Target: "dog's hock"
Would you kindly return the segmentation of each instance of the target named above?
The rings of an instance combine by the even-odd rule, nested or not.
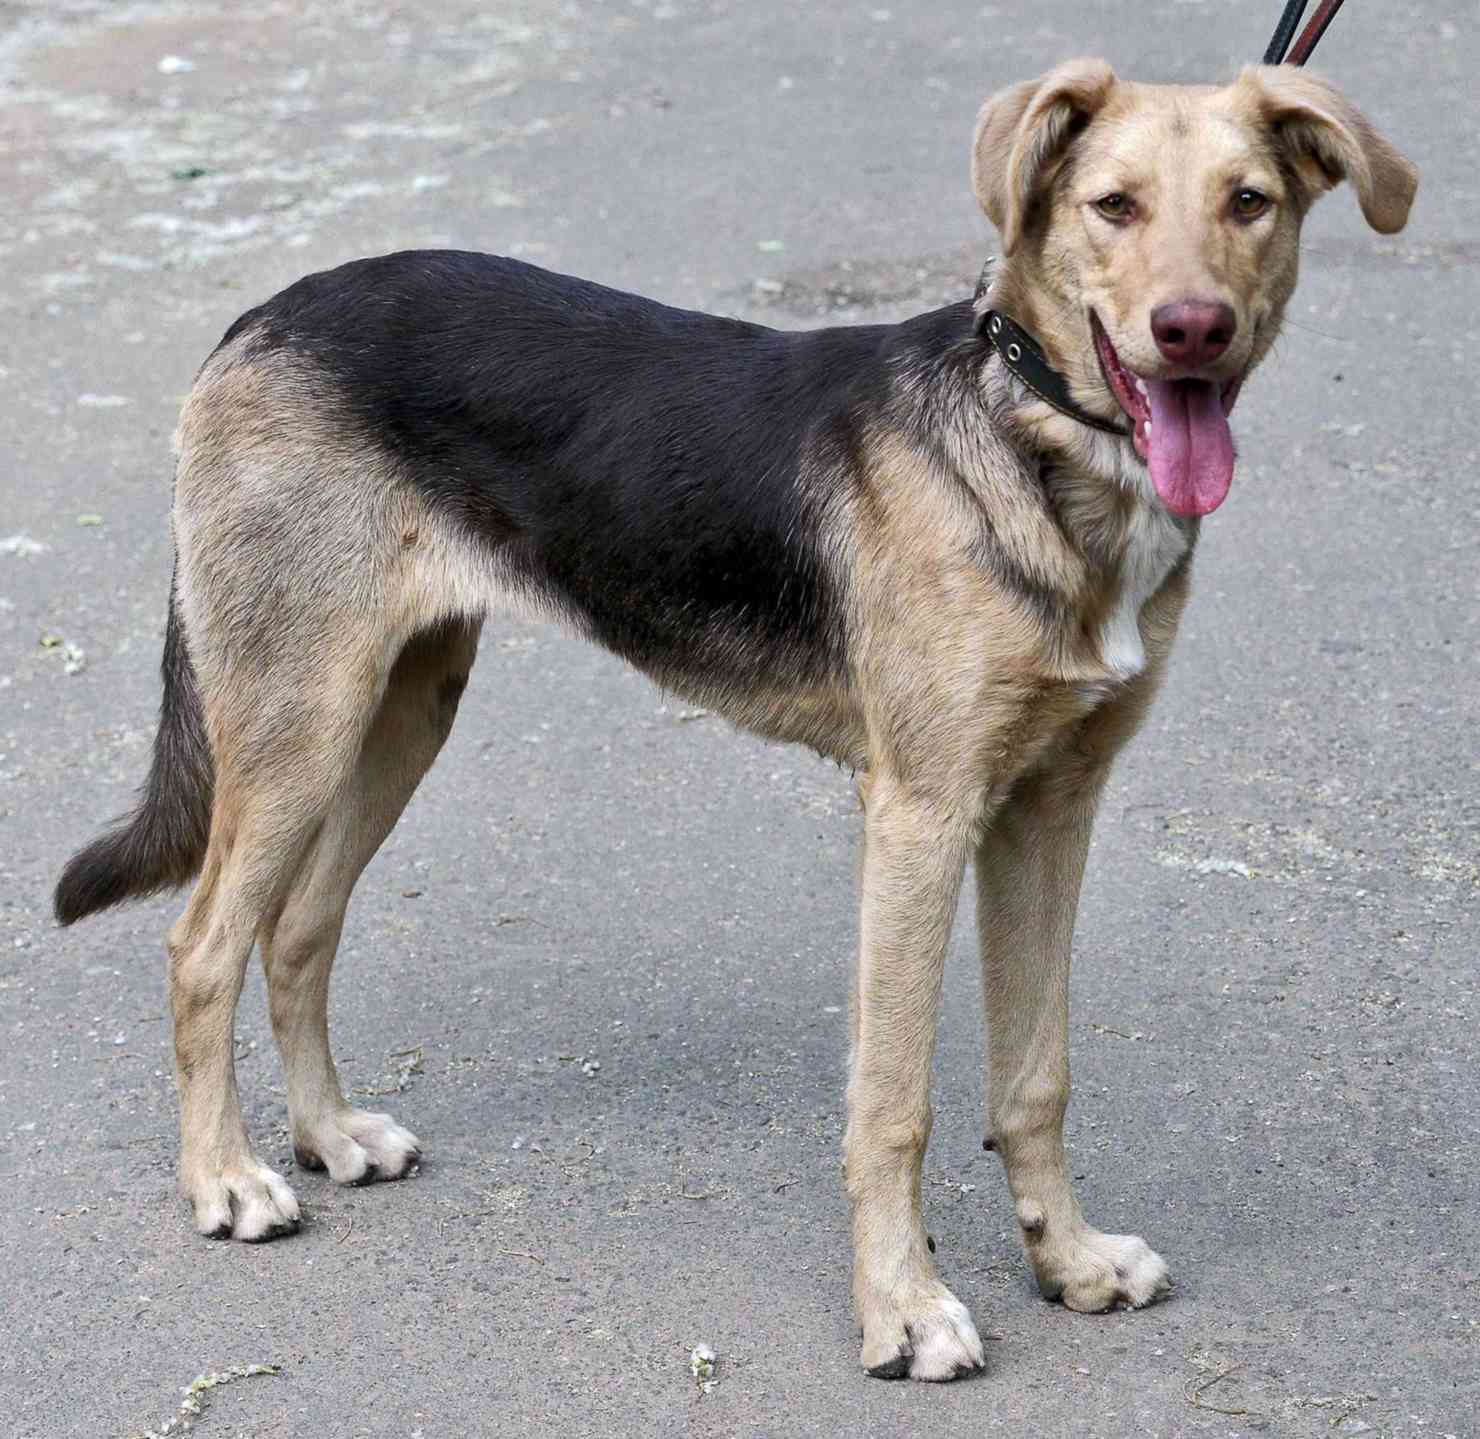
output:
[[[1313,199],[1346,179],[1353,185],[1366,221],[1377,232],[1390,235],[1404,229],[1417,191],[1418,171],[1337,89],[1324,80],[1290,66],[1249,66],[1240,77],[1240,85],[1255,88],[1264,113]]]
[[[1036,197],[1071,140],[1104,105],[1117,81],[1107,62],[1097,59],[1069,60],[1037,80],[1021,83],[987,100],[978,116],[972,152],[972,185],[980,206],[1001,234],[1003,256],[1011,256],[1025,233]]]

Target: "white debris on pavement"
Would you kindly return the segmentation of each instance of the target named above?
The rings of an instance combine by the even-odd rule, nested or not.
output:
[[[18,533],[0,540],[0,554],[7,554],[19,556],[30,556],[45,552],[48,547],[43,543],[32,539],[24,533]]]
[[[1158,850],[1153,857],[1157,863],[1170,868],[1186,869],[1200,875],[1212,875],[1233,876],[1249,879],[1258,877],[1256,871],[1243,862],[1229,858],[1215,857],[1195,859],[1167,850]]]
[[[40,644],[43,649],[61,654],[64,660],[64,674],[71,675],[79,673],[86,667],[86,656],[81,647],[57,635],[47,634],[42,636]]]
[[[715,1373],[717,1362],[717,1355],[711,1346],[702,1343],[695,1346],[690,1354],[689,1365],[692,1376],[703,1392],[707,1393],[712,1391],[716,1384]]]
[[[177,1414],[157,1429],[131,1432],[129,1439],[167,1439],[171,1436],[183,1433],[191,1428],[195,1419],[201,1416],[204,1411],[203,1395],[210,1390],[246,1377],[280,1375],[280,1366],[269,1364],[247,1364],[198,1376],[182,1392],[184,1396]]]

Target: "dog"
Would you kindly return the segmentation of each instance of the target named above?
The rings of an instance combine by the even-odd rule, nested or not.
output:
[[[1028,1259],[1042,1293],[1082,1312],[1146,1305],[1168,1290],[1168,1266],[1141,1238],[1102,1233],[1085,1223],[1065,1166],[1067,980],[1077,898],[1099,794],[1160,683],[1185,601],[1200,519],[1223,502],[1235,467],[1228,417],[1243,381],[1273,345],[1296,280],[1300,226],[1315,198],[1345,178],[1377,232],[1401,230],[1416,192],[1417,172],[1332,85],[1293,67],[1250,67],[1222,88],[1122,83],[1102,60],[1075,60],[995,96],[980,110],[970,163],[974,193],[1002,240],[986,293],[900,323],[791,333],[676,309],[514,261],[461,252],[393,253],[306,277],[236,321],[199,372],[179,425],[161,721],[138,809],[68,863],[55,893],[60,922],[200,876],[167,944],[181,1121],[180,1185],[201,1234],[256,1242],[295,1231],[301,1211],[287,1183],[253,1154],[232,1068],[234,1012],[252,948],[260,946],[285,1074],[296,1163],[346,1184],[405,1176],[421,1143],[391,1118],[348,1105],[331,1059],[326,1015],[329,974],[351,890],[448,737],[487,614],[513,611],[564,621],[680,695],[770,739],[801,742],[857,772],[865,819],[844,1157],[863,1368],[876,1377],[946,1380],[984,1367],[973,1319],[939,1277],[919,1204],[935,1023],[947,940],[968,860],[974,866],[989,1039],[985,1146],[1001,1155]]]

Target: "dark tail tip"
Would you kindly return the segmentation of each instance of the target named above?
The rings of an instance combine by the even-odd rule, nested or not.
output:
[[[124,827],[104,835],[87,846],[68,862],[56,887],[53,900],[54,913],[60,924],[66,926],[92,913],[121,902],[137,892],[136,883],[126,859],[130,832]]]
[[[202,718],[200,701],[172,591],[162,668],[164,694],[151,767],[138,807],[130,816],[79,852],[67,863],[54,893],[54,913],[63,926],[122,901],[183,884],[200,868],[207,847],[214,785],[213,765]]]
[[[155,768],[141,805],[133,814],[69,859],[55,889],[53,903],[55,917],[64,926],[128,899],[141,897],[184,884],[199,868],[207,845],[212,791],[209,772],[190,774],[187,783],[180,783],[183,775],[161,785],[159,768]]]

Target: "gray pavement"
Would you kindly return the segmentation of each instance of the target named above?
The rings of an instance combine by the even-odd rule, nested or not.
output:
[[[1424,170],[1411,230],[1380,240],[1341,192],[1317,212],[1288,336],[1238,408],[1244,462],[1229,503],[1205,528],[1193,601],[1167,691],[1113,783],[1091,861],[1074,978],[1072,1158],[1093,1221],[1142,1233],[1174,1264],[1176,1296],[1146,1312],[1086,1319],[1039,1301],[1019,1256],[1001,1173],[981,1151],[979,982],[964,914],[947,979],[925,1197],[947,1278],[991,1336],[987,1378],[940,1389],[866,1381],[856,1370],[838,1156],[857,815],[846,775],[694,717],[609,658],[540,626],[492,625],[451,746],[359,888],[336,974],[335,1041],[346,1079],[424,1138],[428,1160],[411,1182],[355,1191],[294,1174],[308,1220],[297,1239],[254,1248],[196,1239],[173,1192],[174,1115],[161,950],[173,897],[57,931],[47,894],[62,859],[128,801],[147,764],[168,573],[169,431],[195,366],[238,312],[306,271],[383,249],[448,244],[502,251],[667,299],[792,325],[897,317],[963,294],[992,239],[964,184],[970,125],[984,93],[1086,51],[1141,79],[1217,79],[1263,48],[1276,0],[1007,4],[553,3],[119,3],[0,0],[0,1254],[0,1413],[9,1434],[112,1439],[164,1423],[195,1376],[251,1363],[281,1367],[208,1394],[203,1435],[426,1435],[1474,1435],[1480,1432],[1480,1069],[1477,604],[1477,29],[1473,3],[1351,3],[1326,39],[1321,61]],[[239,1017],[239,1072],[263,1156],[290,1171],[280,1073],[255,975]],[[702,1341],[720,1355],[716,1386],[698,1389],[687,1356]]]

